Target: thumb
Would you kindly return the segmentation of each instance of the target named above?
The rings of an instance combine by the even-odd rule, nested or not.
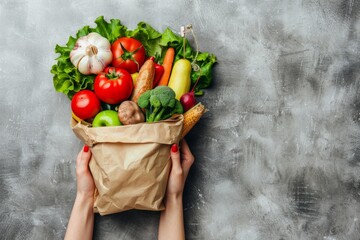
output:
[[[177,144],[173,144],[171,148],[171,152],[170,155],[172,162],[172,169],[182,170],[180,169],[182,169],[180,161],[180,153],[178,149],[178,145]]]
[[[86,145],[85,145],[78,155],[76,163],[76,169],[81,172],[86,170],[88,167],[89,162],[91,158],[91,152],[88,146]]]
[[[184,171],[185,176],[187,176],[191,167],[195,160],[193,154],[192,154],[188,145],[186,141],[184,140],[182,140],[181,143],[181,147],[182,163],[182,167]]]

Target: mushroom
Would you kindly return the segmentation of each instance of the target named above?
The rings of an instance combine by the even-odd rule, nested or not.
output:
[[[135,102],[128,100],[127,101],[123,101],[120,105],[118,109],[118,116],[120,120],[123,125],[135,124],[140,123],[145,121],[144,115],[140,108]]]

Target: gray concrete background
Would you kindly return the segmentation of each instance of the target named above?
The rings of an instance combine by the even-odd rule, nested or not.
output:
[[[67,97],[54,91],[50,71],[55,59],[54,46],[63,43],[82,26],[92,24],[96,17],[104,15],[106,19],[118,18],[131,29],[140,21],[145,21],[161,32],[168,26],[176,30],[182,25],[192,22],[202,50],[214,53],[219,61],[214,70],[214,84],[202,100],[210,110],[187,138],[197,159],[188,179],[185,195],[185,222],[187,239],[360,239],[360,99],[359,94],[360,62],[359,58],[360,2],[355,0],[303,0],[283,1],[279,0],[175,1],[100,1],[0,0],[0,21],[1,25],[0,44],[0,151],[0,216],[0,239],[63,239],[75,195],[75,158],[82,145],[69,128],[70,109]],[[156,239],[159,215],[155,212],[130,211],[105,217],[96,216],[94,239]]]

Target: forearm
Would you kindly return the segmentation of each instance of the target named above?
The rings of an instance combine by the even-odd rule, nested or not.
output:
[[[75,200],[74,204],[69,221],[67,229],[64,240],[83,239],[92,239],[94,221],[93,204],[93,198],[88,198],[78,194]]]
[[[175,240],[181,240],[185,239],[184,225],[183,214],[183,207],[182,196],[174,196],[166,198],[165,210],[161,212],[159,225],[158,240],[166,240],[170,239]]]

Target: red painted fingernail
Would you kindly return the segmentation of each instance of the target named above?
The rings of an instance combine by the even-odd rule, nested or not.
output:
[[[177,144],[173,144],[171,148],[171,151],[175,153],[176,152],[178,151],[178,147]]]
[[[89,150],[89,146],[85,145],[83,149],[84,152],[88,152]]]

